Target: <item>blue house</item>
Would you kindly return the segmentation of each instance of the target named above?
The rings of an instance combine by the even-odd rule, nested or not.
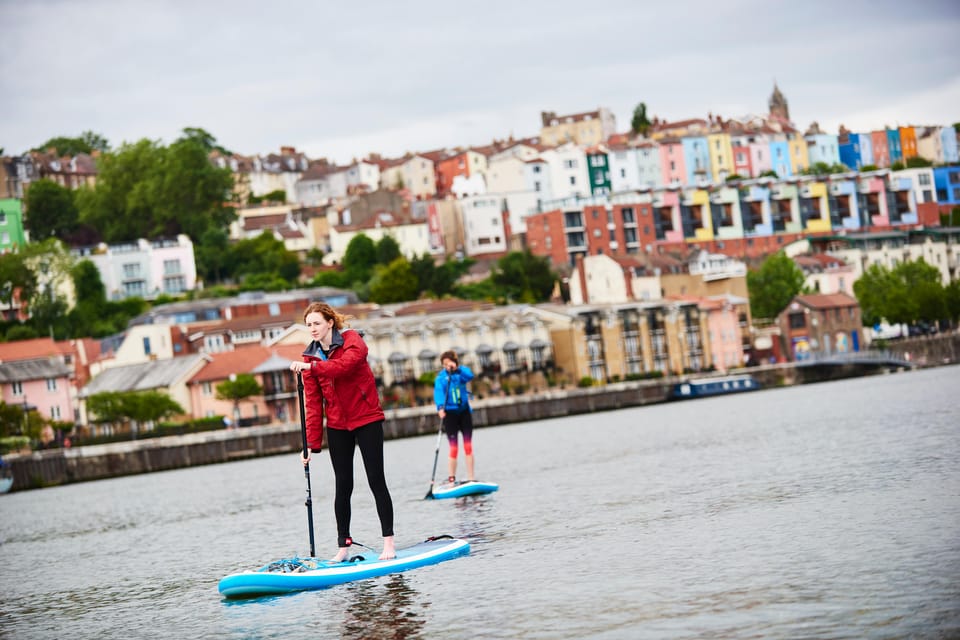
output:
[[[956,205],[960,205],[960,166],[934,167],[934,181],[936,189],[937,201],[941,204]]]
[[[789,153],[789,146],[787,140],[770,140],[770,149],[772,168],[779,178],[784,178],[792,175],[792,171]]]
[[[687,185],[696,185],[703,180],[711,181],[712,176],[709,151],[707,138],[702,136],[692,136],[681,139],[687,176]]]
[[[944,161],[948,163],[956,163],[960,162],[960,152],[958,152],[957,131],[951,126],[943,126],[940,132],[943,151]]]
[[[838,150],[841,163],[853,170],[859,170],[864,166],[874,164],[873,158],[871,136],[868,134],[851,133],[847,135],[847,142],[839,145]]]
[[[899,129],[885,129],[886,133],[889,152],[889,160],[891,164],[904,161],[903,160],[902,148]]]

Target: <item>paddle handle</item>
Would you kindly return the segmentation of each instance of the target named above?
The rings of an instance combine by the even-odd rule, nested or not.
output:
[[[310,552],[310,557],[316,557],[314,529],[312,510],[312,497],[309,467],[309,461],[303,464],[306,483],[306,498],[305,503],[307,510],[308,529]],[[302,376],[302,372],[297,372],[297,385],[301,426],[302,446],[302,456],[305,460],[309,455],[309,450],[307,440],[305,410],[304,388]]]

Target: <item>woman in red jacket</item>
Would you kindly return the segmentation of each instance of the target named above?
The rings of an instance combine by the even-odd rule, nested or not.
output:
[[[304,321],[313,339],[303,354],[303,362],[291,362],[291,370],[302,373],[305,397],[307,442],[311,453],[320,453],[323,441],[323,417],[325,412],[329,452],[335,475],[335,496],[334,505],[338,531],[338,552],[332,561],[342,561],[348,558],[352,540],[350,535],[351,501],[353,486],[353,463],[355,448],[359,445],[369,485],[374,496],[384,541],[381,559],[395,558],[392,501],[385,481],[383,450],[383,422],[385,417],[379,401],[375,381],[367,360],[368,349],[361,336],[355,331],[343,328],[346,318],[325,303],[311,303],[304,312]],[[310,459],[309,453],[302,463],[307,464]]]

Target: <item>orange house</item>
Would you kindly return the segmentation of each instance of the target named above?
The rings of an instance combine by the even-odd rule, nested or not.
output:
[[[901,150],[904,161],[913,157],[917,157],[918,153],[917,148],[917,140],[915,128],[911,125],[906,127],[899,127],[899,133],[901,141]]]

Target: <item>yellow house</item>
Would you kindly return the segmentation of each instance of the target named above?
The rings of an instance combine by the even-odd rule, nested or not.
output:
[[[566,306],[540,305],[535,308],[544,318],[550,328],[557,368],[570,383],[589,377],[597,382],[637,378],[657,372],[667,375],[679,375],[687,371],[699,371],[711,368],[712,362],[706,313],[702,313],[696,302],[659,300],[655,302],[633,302],[617,304]]]
[[[803,136],[800,132],[794,132],[787,137],[789,157],[792,172],[796,175],[809,167],[809,159],[807,143]]]
[[[549,147],[558,146],[568,142],[572,142],[578,145],[595,145],[604,142],[616,132],[615,119],[611,111],[605,108],[600,108],[596,111],[560,116],[553,112],[541,112],[542,124],[540,135],[542,144]]]
[[[731,139],[729,133],[724,132],[712,133],[707,136],[713,182],[717,183],[721,183],[725,181],[728,176],[735,173],[734,159]]]

